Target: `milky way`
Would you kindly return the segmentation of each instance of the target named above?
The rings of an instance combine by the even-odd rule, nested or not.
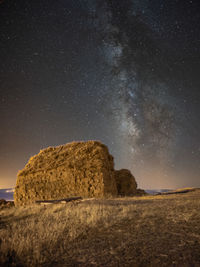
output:
[[[5,1],[0,5],[1,29],[0,57],[1,103],[0,110],[1,132],[0,155],[1,161],[0,186],[14,186],[17,170],[23,167],[30,156],[36,153],[42,148],[53,145],[57,145],[76,140],[98,139],[106,144],[115,158],[116,168],[129,168],[136,177],[139,185],[144,188],[199,186],[200,158],[199,134],[200,130],[199,90],[200,82],[200,55],[199,10],[198,1],[191,1],[167,3],[158,0],[150,1],[146,0],[74,1],[42,1],[38,3],[26,1],[15,2]]]
[[[121,151],[126,151],[120,159],[123,164],[127,164],[129,168],[133,169],[149,171],[149,176],[153,176],[161,182],[168,180],[175,185],[180,178],[185,182],[185,176],[189,176],[194,164],[192,164],[192,168],[184,169],[184,161],[193,161],[192,155],[196,153],[196,180],[198,180],[199,174],[199,147],[197,146],[194,153],[192,148],[188,151],[187,144],[183,147],[186,142],[191,143],[193,136],[188,136],[188,128],[194,128],[194,124],[199,120],[198,108],[193,118],[187,110],[186,104],[188,100],[185,95],[188,90],[187,85],[183,83],[185,78],[178,75],[184,74],[185,68],[185,58],[194,58],[195,53],[191,54],[191,46],[186,42],[178,47],[176,40],[172,43],[168,40],[163,44],[166,32],[155,18],[152,22],[152,12],[148,5],[143,6],[144,3],[139,3],[132,1],[109,1],[106,8],[108,18],[105,27],[107,30],[107,48],[110,55],[109,60],[111,65],[113,77],[110,87],[109,98],[112,104],[108,100],[108,105],[113,111],[113,116],[116,121],[116,127]],[[172,38],[176,34],[180,37],[180,31],[184,31],[181,37],[183,39],[191,37],[191,31],[187,32],[186,29],[178,27],[180,18],[183,14],[181,12],[174,22],[176,27],[170,31]],[[147,19],[141,16],[141,9],[143,14],[148,12],[151,16]],[[198,88],[193,88],[191,93],[195,94],[199,98]],[[164,8],[163,4],[159,5],[157,0],[161,13]],[[193,78],[188,76],[187,84]],[[167,12],[171,12],[170,8],[166,6]],[[191,107],[196,102],[190,102]],[[187,12],[190,16],[191,9]],[[145,21],[151,21],[150,25]],[[180,156],[183,151],[184,155]],[[151,8],[155,8],[154,4]],[[183,48],[182,55],[180,53]],[[188,153],[187,158],[185,154]]]

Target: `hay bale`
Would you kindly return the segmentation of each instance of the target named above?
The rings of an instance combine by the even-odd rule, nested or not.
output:
[[[129,170],[125,169],[120,169],[122,170],[116,170],[114,173],[116,174],[114,175],[117,187],[118,195],[124,196],[128,196],[137,195],[137,185],[136,181],[134,177]]]
[[[4,199],[0,199],[0,210],[6,208],[10,208],[14,206],[14,202],[12,201],[7,201]]]
[[[114,175],[114,165],[113,158],[109,153],[107,147],[98,141],[89,141],[85,142],[74,142],[55,147],[50,147],[40,151],[41,152],[31,158],[23,170],[19,171],[17,178],[16,186],[14,196],[15,205],[21,205],[30,204],[38,200],[60,199],[63,198],[79,196],[84,197],[94,197],[99,198],[111,195],[114,196],[117,194],[117,190]]]
[[[137,189],[137,191],[136,195],[138,196],[142,196],[149,195],[144,191],[146,190],[141,189]]]

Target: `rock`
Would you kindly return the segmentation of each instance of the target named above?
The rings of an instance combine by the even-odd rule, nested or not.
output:
[[[114,173],[116,174],[114,175],[117,187],[118,195],[125,196],[130,196],[137,195],[137,184],[134,177],[129,170],[125,169],[120,169],[122,170],[116,170]]]
[[[15,205],[22,205],[34,203],[37,200],[60,199],[70,197],[92,197],[99,198],[107,196],[117,196],[117,189],[114,177],[114,165],[113,158],[109,153],[107,147],[98,141],[88,141],[86,142],[74,142],[55,147],[50,147],[40,151],[41,152],[31,158],[23,170],[19,171],[17,178],[16,186],[14,196]]]

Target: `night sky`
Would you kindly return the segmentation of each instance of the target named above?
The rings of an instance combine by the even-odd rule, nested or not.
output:
[[[110,153],[115,157],[115,169],[127,168],[132,171],[140,187],[145,189],[172,188],[191,186],[200,187],[200,5],[199,0],[122,0],[67,0],[47,1],[5,0],[0,2],[0,188],[15,186],[17,172],[24,167],[30,157],[36,154],[45,147],[58,145],[77,140],[100,140],[108,146]]]

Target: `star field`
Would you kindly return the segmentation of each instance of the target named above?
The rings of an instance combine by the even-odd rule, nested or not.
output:
[[[17,171],[23,168],[29,157],[39,152],[40,149],[73,141],[93,139],[100,140],[108,146],[115,159],[116,168],[129,168],[135,176],[140,188],[169,188],[189,186],[199,186],[200,164],[200,149],[199,145],[200,131],[200,110],[199,106],[200,96],[200,30],[200,9],[198,1],[185,1],[137,0],[111,1],[87,0],[78,1],[67,0],[34,2],[30,1],[5,1],[0,4],[0,94],[0,187],[10,187],[15,185]]]

